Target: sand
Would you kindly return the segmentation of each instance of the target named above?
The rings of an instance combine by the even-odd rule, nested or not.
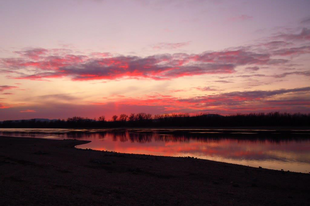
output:
[[[274,205],[310,205],[310,175],[298,173],[277,171],[216,162],[191,158],[159,157],[155,156],[126,154],[75,149],[74,146],[85,142],[74,140],[53,140],[6,137],[0,137],[0,205],[148,205]]]

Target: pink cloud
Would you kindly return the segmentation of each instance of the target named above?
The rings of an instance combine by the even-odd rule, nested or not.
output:
[[[63,67],[70,65],[80,64],[84,62],[85,60],[85,56],[78,55],[64,54],[66,55],[59,56],[51,55],[47,55],[39,60],[35,59],[31,56],[30,58],[28,55],[20,55],[25,57],[27,58],[7,58],[1,59],[1,60],[3,67],[19,70],[18,69],[24,68],[31,67],[37,68],[43,70],[57,70]],[[47,53],[48,49],[44,52]],[[18,53],[20,52],[15,52]]]
[[[35,113],[37,111],[33,110],[28,110],[30,109],[26,110],[20,111],[20,113]]]
[[[11,74],[10,78],[20,79],[39,80],[67,77],[75,81],[100,80],[112,80],[124,78],[136,79],[145,78],[157,80],[165,80],[187,76],[192,76],[214,74],[229,74],[234,73],[236,67],[246,65],[256,65],[252,67],[263,65],[282,65],[289,61],[285,59],[274,59],[270,53],[259,53],[243,49],[227,50],[217,52],[206,52],[199,54],[188,54],[184,53],[172,54],[159,54],[145,57],[133,56],[113,56],[108,53],[99,53],[88,56],[82,55],[74,55],[63,52],[56,55],[54,50],[38,60],[34,60],[29,57],[17,58],[8,58],[0,59],[3,67],[2,72],[8,72]],[[34,67],[31,74],[25,74],[20,70]],[[174,47],[181,46],[179,45],[168,45]]]
[[[34,48],[36,49],[31,49],[23,51],[17,51],[16,53],[20,54],[21,55],[29,58],[34,60],[38,60],[40,57],[48,52],[48,50],[41,48]]]
[[[0,103],[0,109],[4,109],[11,108]]]
[[[23,68],[32,67],[39,69],[35,74],[29,75],[21,75],[16,79],[27,79],[36,80],[44,78],[53,78],[70,77],[74,80],[85,80],[108,79],[116,79],[125,77],[130,78],[150,78],[158,80],[175,78],[185,76],[191,76],[205,74],[211,74],[230,73],[234,72],[234,65],[231,65],[223,63],[205,63],[195,59],[186,54],[166,55],[167,54],[145,57],[145,58],[134,56],[122,56],[103,58],[86,58],[69,55],[62,57],[47,56],[43,61],[27,61],[23,59],[3,59],[4,66],[16,70]]]
[[[110,53],[106,52],[95,52],[90,55],[93,57],[100,58],[104,57],[102,58],[112,57],[112,55]]]

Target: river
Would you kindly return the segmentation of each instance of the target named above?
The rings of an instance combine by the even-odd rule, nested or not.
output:
[[[287,171],[301,172],[306,173],[310,173],[310,130],[304,130],[279,131],[270,129],[266,130],[244,129],[149,129],[145,128],[141,129],[14,129],[6,129],[0,128],[0,136],[10,136],[55,139],[75,139],[92,141],[89,143],[77,146],[76,148],[139,154],[197,158],[217,161],[242,165]]]

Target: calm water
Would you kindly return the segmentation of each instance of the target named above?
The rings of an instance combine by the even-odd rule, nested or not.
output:
[[[77,146],[77,148],[86,149],[113,151],[123,153],[145,154],[167,156],[186,156],[250,166],[255,167],[260,167],[280,170],[310,173],[310,131],[291,131],[290,135],[276,131],[270,130],[225,130],[223,129],[171,130],[164,129],[160,130],[144,129],[116,130],[89,130],[55,129],[0,129],[0,135],[11,136],[56,139],[73,139],[88,140],[92,142],[86,144]]]

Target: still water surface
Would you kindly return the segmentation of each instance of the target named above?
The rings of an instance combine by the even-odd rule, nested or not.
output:
[[[310,171],[310,131],[291,131],[289,135],[271,130],[226,130],[222,129],[172,130],[164,129],[160,130],[156,129],[119,129],[115,130],[105,129],[93,129],[89,130],[71,129],[0,129],[0,136],[10,136],[40,138],[55,139],[72,139],[87,140],[92,142],[82,145],[78,145],[77,148],[84,149],[103,150],[116,152],[181,157],[192,157],[236,164],[273,169],[309,173]]]

